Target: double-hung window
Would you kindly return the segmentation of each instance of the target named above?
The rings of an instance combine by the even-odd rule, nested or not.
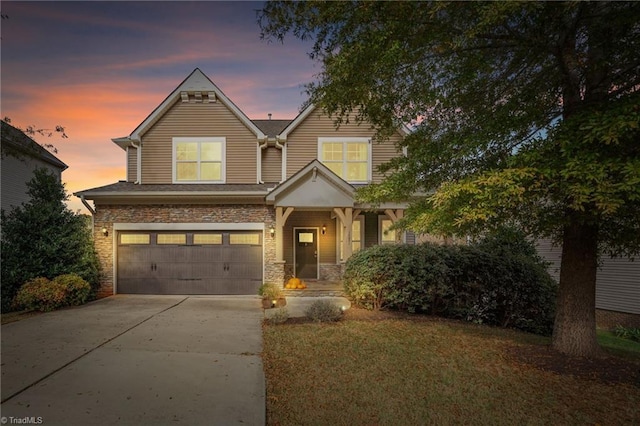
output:
[[[393,224],[392,220],[385,216],[379,216],[378,222],[379,236],[379,244],[395,244],[398,242],[396,230],[391,230],[390,228]]]
[[[322,163],[330,169],[337,175],[349,183],[368,183],[371,179],[371,151],[370,140],[367,138],[352,137],[348,138],[324,137],[318,139],[318,157]]]
[[[173,183],[223,183],[225,179],[225,137],[175,137],[173,140]]]

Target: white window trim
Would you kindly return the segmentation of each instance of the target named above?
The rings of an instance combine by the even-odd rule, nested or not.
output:
[[[384,220],[388,220],[394,222],[386,215],[379,215],[378,218],[378,245],[388,244],[392,244],[393,243],[389,242],[383,243],[382,236],[383,238],[382,221]],[[396,234],[396,239],[394,243],[393,244],[397,244],[398,243],[397,234],[398,230],[395,230]]]
[[[174,137],[172,140],[172,182],[175,184],[198,184],[207,183],[224,184],[226,181],[226,137]],[[221,180],[211,181],[205,180],[183,181],[178,181],[176,177],[176,143],[191,143],[222,143],[221,156]],[[199,157],[197,161],[200,161]]]
[[[324,163],[322,157],[322,145],[325,143],[343,143],[343,153],[346,155],[344,148],[345,143],[353,142],[360,143],[368,143],[367,162],[367,181],[347,181],[348,183],[357,184],[370,183],[372,180],[372,147],[371,138],[365,137],[319,137],[317,147],[317,160]],[[346,156],[343,161],[343,167],[347,166]],[[343,176],[346,176],[346,170],[343,170]]]
[[[342,223],[338,217],[336,217],[336,232],[337,236],[336,241],[336,252],[337,262],[343,261],[341,254],[342,246],[342,236],[341,234],[343,231]],[[361,214],[352,220],[360,222],[360,242],[361,246],[360,250],[363,250],[365,247],[365,216]],[[353,237],[352,242],[353,244]]]

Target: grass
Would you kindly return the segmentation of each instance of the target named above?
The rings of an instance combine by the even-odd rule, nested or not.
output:
[[[328,425],[505,424],[637,424],[640,420],[640,389],[629,385],[603,383],[598,381],[551,373],[518,363],[510,357],[509,350],[515,346],[544,346],[549,339],[512,331],[441,320],[414,320],[406,318],[374,321],[347,320],[334,324],[307,324],[265,325],[263,355],[267,384],[267,424],[272,425]]]
[[[597,332],[597,338],[600,345],[612,354],[632,359],[640,359],[640,343],[628,339],[624,339],[616,336],[613,332],[599,329]]]

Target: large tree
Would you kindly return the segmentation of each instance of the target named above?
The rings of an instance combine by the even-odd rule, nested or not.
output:
[[[401,143],[409,153],[383,166],[386,179],[359,192],[364,201],[411,200],[403,225],[420,231],[449,235],[479,233],[505,222],[517,223],[535,237],[552,237],[563,246],[559,294],[552,346],[567,354],[594,356],[599,353],[595,332],[595,284],[598,254],[630,255],[640,251],[640,2],[318,2],[268,2],[258,17],[265,39],[283,40],[287,34],[314,41],[309,55],[324,65],[316,81],[307,86],[311,102],[325,108],[339,123],[345,120],[368,121],[375,125],[380,140],[390,135],[400,123],[411,123],[416,130]]]

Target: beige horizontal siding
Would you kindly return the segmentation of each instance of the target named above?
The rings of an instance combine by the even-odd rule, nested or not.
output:
[[[293,227],[302,228],[306,227],[313,228],[318,228],[319,238],[320,264],[336,264],[337,257],[336,250],[336,220],[331,218],[331,212],[327,211],[302,211],[298,210],[293,212],[289,217],[285,225],[283,246],[284,248],[284,257],[287,264],[293,264]],[[320,234],[323,224],[328,228],[325,235]]]
[[[256,152],[257,140],[255,135],[229,110],[221,102],[211,103],[185,103],[178,101],[142,137],[142,184],[163,184],[172,183],[172,137],[226,137],[226,183],[256,183],[257,177],[256,169],[257,165]]]
[[[640,314],[640,258],[633,261],[628,258],[612,258],[604,255],[601,260],[601,265],[598,269],[596,281],[596,308],[606,310],[636,314]],[[550,240],[545,239],[536,242],[537,251],[546,261],[550,262],[549,271],[555,280],[559,281],[562,251],[562,246],[552,246]]]
[[[127,182],[135,182],[137,179],[137,149],[130,146],[127,150]]]
[[[310,114],[296,129],[290,133],[287,139],[287,179],[311,161],[318,157],[318,137],[363,137],[372,138],[374,134],[373,128],[365,124],[358,125],[354,123],[342,124],[339,129],[336,129],[332,119],[318,109]],[[372,142],[373,182],[379,182],[383,176],[376,170],[377,166],[399,155],[394,143],[401,139],[400,134],[383,143]]]
[[[281,181],[282,177],[282,150],[275,147],[269,147],[262,150],[262,180],[267,183],[276,183]]]

